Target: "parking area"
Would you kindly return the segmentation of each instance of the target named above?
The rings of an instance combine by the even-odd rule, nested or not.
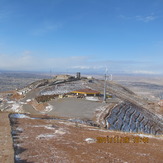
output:
[[[52,115],[53,115],[65,117],[81,118],[85,119],[84,118],[92,119],[94,117],[94,113],[96,109],[97,108],[102,105],[104,105],[100,102],[90,101],[85,100],[87,99],[70,98],[65,98],[61,99],[55,99],[49,102],[49,104],[53,106],[53,110],[47,114]]]

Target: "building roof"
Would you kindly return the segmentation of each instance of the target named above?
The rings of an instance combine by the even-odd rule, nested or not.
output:
[[[90,89],[82,89],[78,90],[72,91],[72,93],[76,93],[87,94],[100,94],[100,92]]]

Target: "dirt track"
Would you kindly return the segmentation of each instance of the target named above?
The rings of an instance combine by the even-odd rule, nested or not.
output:
[[[11,134],[11,129],[9,120],[8,115],[8,113],[4,113],[0,112],[0,163],[13,163],[14,161],[14,155],[13,144]]]

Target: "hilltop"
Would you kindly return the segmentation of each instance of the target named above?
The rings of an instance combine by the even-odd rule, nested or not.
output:
[[[21,89],[6,93],[1,93],[2,101],[0,107],[1,111],[7,111],[12,112],[25,113],[35,115],[43,115],[59,117],[72,118],[87,121],[91,121],[98,126],[109,129],[115,130],[119,130],[131,132],[140,132],[156,134],[162,134],[163,130],[163,123],[162,116],[157,108],[157,104],[152,101],[148,99],[144,99],[139,96],[129,89],[113,81],[107,81],[107,89],[106,87],[107,97],[108,97],[105,103],[103,102],[103,98],[104,80],[96,79],[92,77],[84,77],[78,78],[74,76],[68,75],[58,75],[53,78],[39,80],[32,83]],[[96,97],[90,97],[89,93],[90,90],[100,92]],[[85,90],[89,92],[83,93],[76,94],[73,92],[79,90]]]
[[[104,85],[104,80],[91,77],[92,76],[78,78],[70,75],[58,75],[52,78],[37,80],[20,89],[0,93],[1,99],[0,103],[1,117],[0,129],[3,129],[5,124],[5,132],[0,132],[0,137],[7,135],[8,143],[4,143],[3,138],[0,144],[4,150],[0,159],[1,162],[7,161],[12,162],[14,154],[15,162],[38,162],[42,161],[51,163],[56,161],[71,162],[100,162],[109,161],[114,162],[137,161],[154,161],[158,162],[163,159],[161,154],[162,148],[163,122],[161,109],[155,101],[145,98],[143,98],[128,88],[114,81],[107,81],[106,93],[107,97],[105,102],[103,101]],[[135,158],[135,151],[138,153]],[[130,150],[130,156],[127,154]]]

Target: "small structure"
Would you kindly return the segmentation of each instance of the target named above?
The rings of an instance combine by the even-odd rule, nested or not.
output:
[[[24,88],[19,90],[16,92],[20,95],[24,95],[26,94],[31,90],[29,88]]]
[[[92,80],[93,78],[93,76],[87,76],[87,79]]]
[[[63,98],[63,95],[61,93],[58,98],[61,99]]]
[[[81,90],[77,90],[70,92],[73,93],[74,93],[78,95],[91,96],[96,96],[100,94],[100,92],[90,89],[79,89]]]
[[[76,77],[78,79],[82,78],[81,77],[81,76],[80,72],[77,72]]]

